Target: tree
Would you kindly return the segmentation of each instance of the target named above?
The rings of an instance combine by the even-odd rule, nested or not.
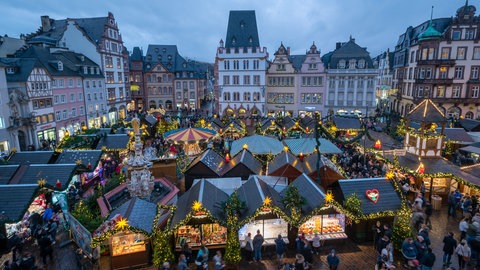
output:
[[[405,201],[404,201],[399,212],[397,214],[394,221],[393,225],[392,238],[395,248],[400,249],[403,242],[406,238],[412,236],[412,229],[410,225],[410,221],[412,214],[410,209]]]
[[[230,264],[235,265],[239,263],[241,259],[241,251],[240,243],[238,237],[238,233],[240,226],[238,221],[240,213],[240,211],[246,207],[245,202],[241,201],[236,189],[229,198],[228,200],[222,203],[222,208],[227,216],[227,240],[225,254],[225,261]]]

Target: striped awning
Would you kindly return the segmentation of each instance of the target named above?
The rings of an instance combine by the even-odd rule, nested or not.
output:
[[[188,128],[186,129],[181,129],[165,133],[165,140],[171,140],[175,142],[180,141],[186,142],[191,141],[198,141],[204,139],[208,139],[214,136],[215,136],[215,131],[207,129],[193,128]]]

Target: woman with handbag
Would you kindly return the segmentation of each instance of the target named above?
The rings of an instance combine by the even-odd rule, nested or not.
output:
[[[467,243],[465,239],[463,239],[459,245],[457,247],[455,251],[458,256],[459,268],[459,270],[464,269],[470,260],[471,252],[471,250]]]

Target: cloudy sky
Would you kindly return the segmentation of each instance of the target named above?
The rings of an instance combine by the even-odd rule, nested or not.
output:
[[[348,41],[350,34],[360,46],[367,48],[373,58],[388,48],[393,49],[399,35],[405,32],[407,26],[417,26],[430,18],[431,6],[434,6],[433,17],[438,18],[455,16],[456,10],[465,4],[464,0],[299,0],[228,0],[178,0],[174,1],[160,0],[153,1],[107,0],[84,0],[80,1],[50,0],[34,1],[26,0],[2,1],[2,14],[0,18],[0,34],[18,38],[21,33],[35,32],[40,27],[40,16],[47,15],[54,19],[93,17],[104,17],[111,11],[116,19],[126,47],[130,51],[136,46],[143,48],[145,52],[149,44],[176,45],[182,56],[201,61],[214,62],[216,50],[220,39],[225,39],[229,10],[255,10],[261,46],[267,47],[271,59],[282,41],[285,46],[291,47],[291,54],[303,54],[315,42],[322,55],[334,49],[336,41]]]

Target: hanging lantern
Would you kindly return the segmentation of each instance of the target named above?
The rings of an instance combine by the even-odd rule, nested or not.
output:
[[[381,141],[379,140],[377,140],[374,145],[374,148],[377,149],[381,149]]]
[[[220,136],[223,132],[223,129],[222,128],[219,130]]]
[[[300,153],[299,156],[300,161],[303,162],[304,158],[304,157],[303,153]]]
[[[225,157],[225,162],[228,163],[229,163],[230,159],[230,156],[228,152]]]
[[[306,133],[310,132],[309,131],[309,127],[307,125],[306,129]]]

